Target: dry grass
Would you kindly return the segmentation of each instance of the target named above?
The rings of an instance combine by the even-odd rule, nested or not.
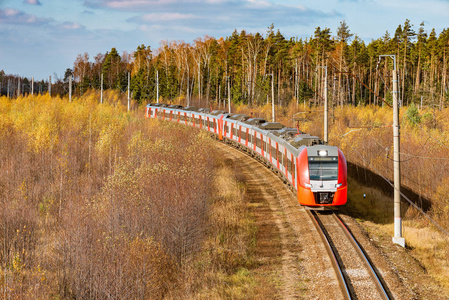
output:
[[[203,249],[189,265],[190,267],[186,269],[181,289],[173,292],[171,298],[212,299],[221,299],[225,298],[238,299],[246,299],[253,294],[254,279],[248,270],[252,263],[252,248],[254,244],[255,230],[253,223],[248,213],[248,208],[244,197],[245,187],[231,161],[224,161],[217,157],[217,166],[214,178],[214,185],[216,192],[209,213],[207,237],[203,245]]]

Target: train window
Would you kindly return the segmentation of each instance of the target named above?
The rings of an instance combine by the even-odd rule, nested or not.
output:
[[[291,161],[290,159],[287,159],[287,170],[291,172],[291,164],[292,166]]]
[[[338,157],[309,157],[308,162],[309,160],[309,166],[310,180],[338,180]]]
[[[292,157],[291,172],[291,173],[294,177],[295,173],[295,159],[296,158]]]
[[[243,131],[241,133],[241,139],[245,141],[246,141],[246,133],[247,132]]]

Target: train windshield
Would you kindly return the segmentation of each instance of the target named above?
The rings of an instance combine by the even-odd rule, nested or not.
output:
[[[308,157],[310,180],[338,180],[338,157],[316,157]]]

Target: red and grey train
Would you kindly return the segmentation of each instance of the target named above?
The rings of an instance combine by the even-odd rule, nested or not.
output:
[[[295,128],[288,128],[277,122],[268,122],[259,118],[253,118],[240,114],[231,114],[218,110],[212,111],[206,108],[186,107],[158,103],[146,105],[146,117],[155,118],[176,122],[206,130],[216,135],[219,139],[232,144],[249,152],[263,161],[280,175],[297,193],[298,200],[301,205],[312,207],[332,207],[344,205],[347,200],[347,165],[346,160],[341,150],[334,146],[325,145],[318,137],[300,132]]]

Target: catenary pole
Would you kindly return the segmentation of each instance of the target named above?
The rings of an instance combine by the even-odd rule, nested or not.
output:
[[[158,70],[156,70],[156,78],[157,92],[157,96],[156,94],[157,99],[157,103],[159,103],[159,81]]]
[[[101,84],[100,90],[101,88],[100,95],[100,103],[103,103],[103,72],[101,75],[101,81],[100,86]]]
[[[402,222],[401,215],[400,192],[401,184],[400,161],[400,138],[399,115],[398,90],[398,79],[396,67],[396,62],[394,62],[393,79],[393,125],[394,147],[394,184],[395,188],[394,195],[394,233],[393,242],[402,246],[405,247],[405,240],[402,236]]]
[[[71,103],[72,99],[72,75],[69,75],[69,100]]]
[[[128,112],[130,109],[130,74],[128,71],[128,85],[127,92],[128,108]]]
[[[324,131],[323,138],[325,143],[327,144],[328,142],[328,91],[327,70],[327,66],[318,66],[318,68],[322,68],[325,70],[324,89]]]
[[[271,104],[272,108],[272,122],[275,122],[275,115],[274,92],[274,73],[270,73],[265,75],[270,76],[271,76],[271,94],[272,102]]]
[[[230,78],[228,75],[228,112],[231,113],[231,97],[230,82]]]
[[[393,61],[393,69],[392,73],[393,81],[393,126],[394,160],[394,236],[392,239],[393,243],[397,244],[405,248],[405,240],[402,236],[402,222],[401,213],[400,192],[401,184],[400,161],[400,132],[399,121],[398,80],[396,65],[396,55],[380,55],[379,59],[382,57],[390,57]]]

